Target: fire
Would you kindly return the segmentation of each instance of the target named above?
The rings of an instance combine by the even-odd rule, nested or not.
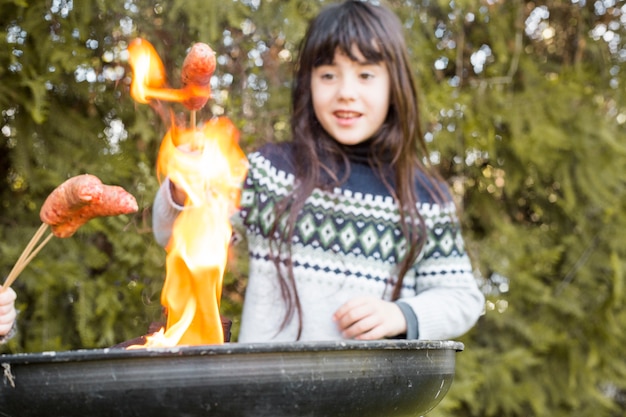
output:
[[[137,38],[130,43],[128,47],[129,58],[128,59],[133,72],[133,79],[131,85],[131,95],[133,99],[142,104],[146,104],[153,100],[160,100],[174,102],[182,102],[192,97],[209,97],[211,93],[210,87],[202,87],[190,85],[184,88],[180,89],[167,88],[166,77],[163,63],[155,49],[151,43],[141,38]]]
[[[166,268],[166,277],[161,296],[161,302],[167,312],[167,327],[147,337],[146,345],[136,347],[216,344],[225,342],[219,310],[222,288],[222,280],[228,256],[228,249],[232,231],[229,219],[239,203],[240,186],[247,172],[247,159],[238,144],[239,132],[227,117],[211,118],[200,127],[196,128],[195,123],[189,128],[173,125],[163,139],[159,152],[157,167],[159,178],[167,177],[187,193],[185,208],[175,222],[171,239],[167,247]],[[138,102],[147,103],[155,99],[178,102],[207,92],[201,88],[172,89],[167,87],[163,64],[150,42],[140,39],[129,44],[129,62],[133,71],[131,95]]]

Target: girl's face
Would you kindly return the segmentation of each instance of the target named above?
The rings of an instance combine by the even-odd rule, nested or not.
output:
[[[315,114],[319,122],[326,132],[338,142],[345,145],[356,145],[372,137],[380,128],[386,119],[390,102],[390,79],[387,67],[381,63],[368,63],[358,49],[352,52],[359,61],[353,61],[345,54],[337,51],[331,64],[314,68],[311,78],[312,101]]]

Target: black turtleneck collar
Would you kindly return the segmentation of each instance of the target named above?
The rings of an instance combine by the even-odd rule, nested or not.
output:
[[[369,164],[370,158],[374,153],[373,147],[374,139],[370,138],[360,143],[353,145],[346,145],[340,144],[341,149],[343,150],[350,161],[354,163],[365,164]],[[391,157],[388,152],[384,152],[386,153],[377,156],[377,158],[382,159],[384,163],[389,163],[391,161]]]
[[[351,162],[356,163],[364,164],[368,164],[370,157],[372,154],[372,147],[373,139],[369,139],[354,145],[348,145],[340,144],[341,148]]]

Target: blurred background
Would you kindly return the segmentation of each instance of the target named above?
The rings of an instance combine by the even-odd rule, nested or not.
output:
[[[430,416],[483,417],[579,416],[620,417],[626,414],[626,318],[624,287],[626,268],[626,71],[626,2],[614,0],[391,0],[387,2],[405,24],[406,36],[420,88],[423,121],[432,162],[441,170],[461,204],[465,236],[477,278],[487,298],[485,313],[472,331],[460,339],[467,347],[457,357],[457,372],[452,389]],[[125,48],[138,36],[150,40],[162,57],[172,86],[178,86],[182,61],[193,42],[208,42],[217,53],[218,66],[212,81],[214,98],[197,116],[199,120],[227,114],[241,130],[241,145],[247,152],[268,141],[288,140],[291,73],[307,21],[327,2],[295,0],[99,0],[88,2],[65,0],[0,0],[0,268],[5,277],[40,224],[39,209],[50,191],[71,176],[90,172],[105,183],[123,186],[138,199],[139,213],[90,221],[69,239],[52,239],[12,285],[18,294],[19,334],[0,350],[4,353],[103,348],[146,334],[151,323],[161,319],[160,292],[165,274],[165,251],[154,242],[151,229],[151,206],[157,187],[156,156],[169,122],[148,105],[134,103],[129,94],[131,76]],[[235,253],[224,280],[222,314],[232,319],[235,341],[246,280],[246,265]],[[173,105],[175,117],[189,117],[183,106]]]

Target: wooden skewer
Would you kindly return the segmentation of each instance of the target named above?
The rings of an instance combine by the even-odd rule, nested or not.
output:
[[[17,266],[22,263],[28,256],[39,241],[47,229],[48,225],[46,223],[42,223],[42,224],[33,236],[21,254],[16,263]]]
[[[54,236],[51,232],[28,256],[15,270],[13,274],[9,276],[3,285],[3,289],[9,287],[21,273],[25,268],[39,252],[51,239]]]
[[[194,110],[192,110],[190,116],[190,122],[191,128],[194,132],[196,129],[196,111]]]
[[[49,226],[45,223],[42,224],[33,236],[23,251],[7,277],[2,287],[3,290],[11,286],[19,274],[23,271],[26,266],[37,254],[53,236],[52,232],[37,246],[37,245]]]

